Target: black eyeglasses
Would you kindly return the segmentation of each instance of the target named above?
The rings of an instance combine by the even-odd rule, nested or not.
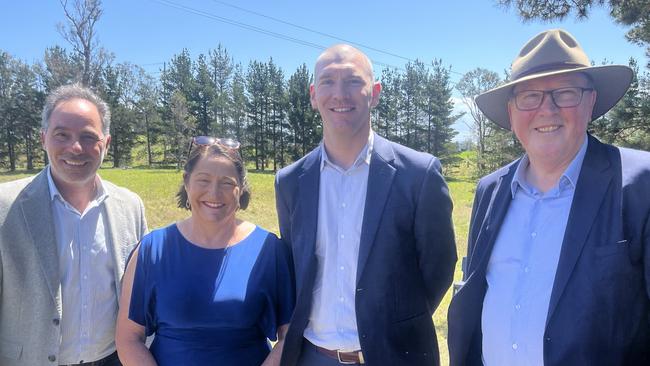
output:
[[[539,108],[543,103],[545,95],[549,94],[554,104],[559,108],[567,108],[574,107],[580,104],[585,91],[593,91],[593,88],[573,87],[566,87],[556,89],[543,91],[541,90],[526,90],[514,93],[514,98],[517,109],[524,111],[530,111]]]
[[[188,158],[194,144],[198,146],[211,146],[216,144],[229,149],[234,150],[238,150],[242,144],[240,142],[234,139],[230,138],[219,138],[208,136],[196,136],[191,139],[188,151]]]

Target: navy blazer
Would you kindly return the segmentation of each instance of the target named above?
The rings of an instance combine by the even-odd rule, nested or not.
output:
[[[355,309],[361,346],[367,365],[439,365],[439,357],[436,336],[431,316],[451,283],[456,259],[455,242],[451,217],[452,205],[447,186],[440,172],[441,167],[438,159],[428,154],[420,153],[375,135],[374,144],[369,170],[367,193],[361,232],[355,300]],[[279,171],[276,177],[276,200],[282,239],[292,247],[297,286],[296,306],[285,341],[281,365],[295,365],[299,357],[305,328],[309,320],[317,262],[315,251],[318,211],[321,146],[317,148],[298,161]]]
[[[650,153],[605,145],[589,135],[588,146],[571,207],[550,300],[543,342],[544,365],[650,365],[649,283],[650,272]],[[487,264],[498,233],[512,198],[510,187],[519,160],[481,179],[476,192],[470,226],[465,284],[453,298],[448,313],[450,365],[481,365],[482,346],[481,319],[483,301],[487,286],[485,276]]]

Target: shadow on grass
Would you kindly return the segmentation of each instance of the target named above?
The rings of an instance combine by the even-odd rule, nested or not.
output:
[[[471,183],[475,185],[478,181],[478,179],[473,177],[469,177],[449,176],[445,176],[445,180],[448,182]]]
[[[4,170],[0,171],[0,176],[12,176],[22,174],[32,175],[38,173],[43,169],[41,168],[38,169],[27,170],[25,169],[18,169],[14,171]]]

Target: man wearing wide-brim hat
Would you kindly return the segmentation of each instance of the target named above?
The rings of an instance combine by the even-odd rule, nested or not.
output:
[[[621,65],[591,66],[588,57],[573,36],[563,30],[553,29],[539,34],[525,44],[512,64],[510,82],[477,96],[476,102],[485,115],[500,126],[513,131],[525,150],[524,156],[480,180],[475,197],[469,235],[467,260],[462,286],[452,300],[448,315],[449,334],[448,339],[451,365],[650,365],[650,153],[603,144],[587,133],[588,123],[609,111],[627,91],[633,76],[632,69]]]

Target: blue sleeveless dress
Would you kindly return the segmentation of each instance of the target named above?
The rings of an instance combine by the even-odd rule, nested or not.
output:
[[[218,365],[259,366],[270,352],[270,345],[267,339],[276,340],[277,327],[289,323],[295,300],[295,293],[289,248],[273,234],[259,227],[241,242],[224,249],[208,249],[197,246],[186,240],[179,231],[175,224],[151,232],[142,239],[138,255],[128,318],[145,327],[146,335],[156,334],[150,350],[159,365]]]

